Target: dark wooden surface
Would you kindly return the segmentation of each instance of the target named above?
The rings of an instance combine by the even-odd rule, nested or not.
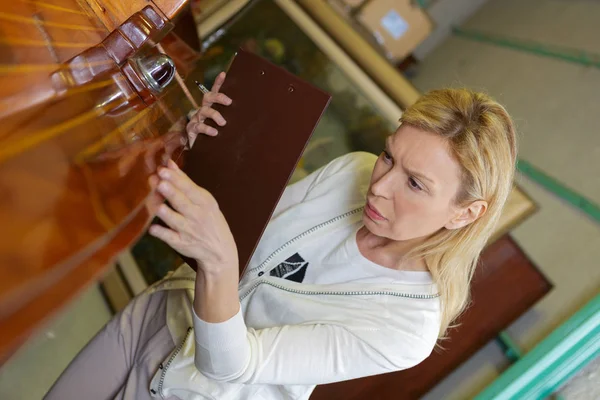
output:
[[[435,350],[430,357],[416,367],[403,371],[317,387],[310,400],[417,399],[430,390],[446,376],[509,325],[546,294],[553,286],[523,252],[509,235],[505,235],[486,249],[476,272],[472,286],[472,305],[460,318],[460,326],[449,332],[449,339],[443,343],[445,350]]]
[[[174,81],[161,92],[154,93],[134,69],[135,59],[159,54],[158,44],[171,56],[188,84],[195,80],[197,52],[172,32],[173,20],[185,4],[184,0],[127,1],[113,0],[82,2],[75,0],[49,0],[42,2],[0,2],[0,13],[6,16],[0,24],[0,63],[3,69],[0,79],[0,219],[4,224],[0,232],[0,364],[8,358],[33,331],[104,272],[108,262],[140,236],[155,212],[149,207],[152,190],[146,181],[158,166],[182,149],[186,113],[192,108],[183,86]]]

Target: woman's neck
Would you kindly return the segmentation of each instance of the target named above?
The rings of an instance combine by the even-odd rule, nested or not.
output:
[[[399,270],[428,271],[426,264],[422,259],[410,260],[406,260],[406,255],[424,240],[419,238],[403,241],[397,241],[387,238],[378,236],[373,234],[363,225],[357,233],[356,238],[358,247],[361,254],[366,258],[375,263],[388,268]]]

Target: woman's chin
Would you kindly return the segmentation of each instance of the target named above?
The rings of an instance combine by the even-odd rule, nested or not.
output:
[[[397,241],[401,241],[413,239],[413,236],[407,239],[394,234],[389,231],[387,225],[383,225],[382,226],[382,221],[375,221],[370,218],[366,213],[363,213],[362,220],[364,226],[367,231],[374,235],[391,240]],[[388,221],[383,221],[384,222]]]

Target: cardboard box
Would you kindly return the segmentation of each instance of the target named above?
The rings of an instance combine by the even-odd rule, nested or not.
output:
[[[371,0],[360,10],[356,17],[366,30],[371,33],[382,48],[389,59],[394,62],[399,62],[411,53],[432,31],[432,24],[425,11],[412,4],[410,0]]]

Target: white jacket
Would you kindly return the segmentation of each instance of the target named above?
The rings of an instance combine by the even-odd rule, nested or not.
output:
[[[201,321],[192,311],[195,272],[186,264],[152,287],[151,291],[168,290],[167,323],[175,342],[180,343],[159,369],[151,382],[150,389],[154,397],[165,398],[176,396],[182,399],[252,399],[307,399],[316,385],[406,369],[418,364],[430,354],[436,342],[440,326],[440,303],[435,284],[338,284],[322,285],[297,283],[263,274],[279,263],[306,241],[319,240],[326,246],[327,233],[346,224],[356,223],[361,217],[371,173],[376,157],[368,153],[352,153],[337,159],[286,190],[239,285],[240,311],[228,321],[214,324]]]

